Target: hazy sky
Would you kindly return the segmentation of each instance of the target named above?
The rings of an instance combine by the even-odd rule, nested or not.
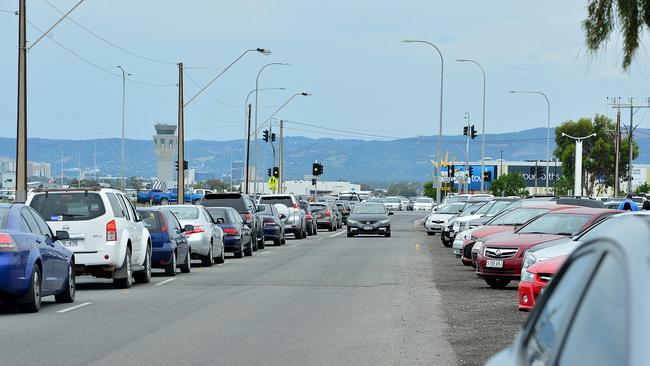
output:
[[[465,111],[479,126],[481,109],[481,73],[476,65],[455,62],[456,58],[472,58],[483,64],[487,74],[487,132],[506,132],[546,125],[546,104],[541,96],[507,94],[510,89],[546,91],[552,103],[552,124],[597,113],[613,114],[606,104],[606,96],[636,96],[640,99],[650,94],[650,79],[645,81],[648,55],[643,48],[629,74],[620,71],[620,41],[613,39],[605,52],[593,57],[586,51],[580,23],[584,17],[586,1],[369,1],[300,1],[296,0],[254,1],[87,0],[70,16],[78,23],[121,48],[164,63],[148,61],[122,51],[98,39],[70,21],[63,21],[51,36],[70,51],[45,38],[28,53],[29,109],[29,136],[78,139],[120,136],[121,115],[121,82],[116,65],[123,65],[136,81],[164,85],[158,87],[127,82],[127,137],[149,140],[155,122],[177,123],[177,62],[211,68],[187,70],[185,91],[188,97],[198,90],[189,77],[203,85],[247,48],[266,47],[273,51],[269,57],[250,52],[186,109],[186,137],[218,140],[243,138],[244,98],[255,86],[255,77],[260,67],[269,62],[290,62],[292,66],[268,67],[262,75],[260,88],[285,87],[285,91],[261,91],[259,119],[263,120],[293,93],[305,90],[314,96],[297,98],[278,114],[278,118],[339,129],[399,137],[437,134],[440,63],[438,55],[429,46],[400,43],[402,39],[426,39],[440,46],[445,58],[444,133],[460,134]],[[0,11],[0,136],[15,137],[17,34],[17,16]],[[28,0],[28,20],[39,29],[47,29],[60,15],[43,0]],[[321,137],[330,133],[310,127],[287,124],[287,134]],[[47,0],[62,11],[70,9],[78,0]],[[0,0],[0,10],[16,10],[19,0]],[[33,42],[41,33],[29,25],[27,38]],[[70,52],[88,60],[107,71],[93,67]]]

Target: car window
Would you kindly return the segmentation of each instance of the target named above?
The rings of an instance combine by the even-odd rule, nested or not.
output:
[[[7,225],[8,218],[10,209],[7,207],[2,207],[4,208],[0,208],[0,229],[6,229]]]
[[[42,235],[34,218],[33,217],[26,208],[22,208],[20,216],[21,216],[21,220],[26,230],[30,232],[35,234]]]
[[[107,197],[109,201],[114,216],[117,217],[125,217],[125,214],[124,209],[120,204],[115,194],[113,193],[107,193]]]
[[[260,199],[260,203],[271,204],[279,204],[277,203],[283,204],[289,208],[293,207],[293,201],[291,196],[271,196],[267,197],[261,197]]]
[[[243,224],[243,221],[240,215],[236,212],[232,210],[228,210],[231,221],[231,222],[236,223]]]
[[[51,238],[53,237],[52,231],[51,230],[47,224],[40,215],[34,210],[28,207],[28,211],[33,217],[37,225],[39,230],[42,235],[47,236]]]
[[[47,221],[78,221],[91,220],[100,217],[106,213],[103,201],[100,195],[96,193],[86,192],[66,192],[64,193],[59,193],[39,194],[35,195],[29,205],[34,209]]]
[[[230,221],[228,218],[228,214],[229,210],[227,208],[223,208],[219,207],[220,208],[208,208],[207,210],[211,216],[215,221],[215,222],[220,219],[222,219],[225,223],[229,223]]]
[[[161,232],[161,225],[159,221],[159,215],[157,211],[148,211],[150,210],[142,211],[142,209],[139,213],[142,220],[143,225],[151,232]]]
[[[199,209],[196,207],[171,207],[167,209],[172,212],[176,217],[177,219],[182,220],[194,220],[199,219]]]
[[[125,213],[125,216],[127,220],[131,220],[131,214],[128,208],[126,203],[124,202],[124,198],[120,195],[118,194],[116,195],[120,204],[120,205]]]
[[[206,207],[232,207],[240,213],[250,210],[250,204],[246,196],[232,197],[232,195],[222,197],[216,196],[217,197],[210,196],[210,199],[205,199],[200,203]]]
[[[627,305],[628,297],[624,262],[611,253],[605,257],[596,272],[583,299],[576,312],[574,320],[566,337],[560,358],[560,365],[627,365]]]
[[[496,217],[487,223],[489,225],[503,225],[510,226],[521,225],[525,223],[536,216],[548,212],[548,209],[540,208],[519,208],[505,213]]]
[[[568,235],[572,235],[580,231],[590,218],[592,217],[589,215],[550,213],[541,216],[520,229],[518,233],[522,234],[531,233],[557,234]]]
[[[569,319],[572,312],[575,296],[584,286],[588,275],[587,271],[596,258],[594,253],[590,252],[574,260],[568,269],[562,276],[557,286],[550,295],[535,319],[528,337],[526,350],[527,354],[528,364],[535,364],[546,365],[553,349],[556,345],[563,328]]]
[[[139,215],[130,199],[127,198],[129,197],[123,197],[126,203],[129,208],[129,210],[132,214],[134,221],[138,221],[140,219]]]
[[[612,229],[609,225],[605,224],[607,221],[607,219],[599,221],[596,225],[591,226],[588,230],[581,234],[581,236],[577,239],[584,242],[592,240],[604,236],[602,235]]]

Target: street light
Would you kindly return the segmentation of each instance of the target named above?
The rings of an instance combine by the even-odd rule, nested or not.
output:
[[[256,77],[255,94],[255,117],[254,132],[255,130],[254,139],[254,164],[255,174],[257,177],[258,159],[258,116],[258,102],[259,80],[260,76],[263,70],[270,66],[276,65],[283,66],[287,66],[291,63],[272,62],[262,66],[258,73]],[[254,186],[254,191],[257,192],[257,179],[255,179]]]
[[[596,136],[596,133],[593,133],[587,136],[581,137],[576,137],[569,135],[565,133],[561,133],[563,137],[567,137],[572,139],[576,141],[575,154],[575,158],[574,189],[574,195],[578,196],[582,196],[582,187],[581,183],[582,177],[582,141],[585,139]]]
[[[427,44],[431,46],[436,50],[440,57],[441,63],[440,95],[440,103],[439,124],[438,147],[438,156],[437,160],[440,161],[442,158],[442,141],[443,107],[443,97],[444,61],[443,56],[440,50],[437,46],[430,42],[421,40],[404,40],[401,42],[408,43],[422,43]],[[439,206],[441,199],[441,187],[442,171],[440,167],[438,170],[438,176],[436,180],[436,202]]]
[[[482,118],[481,141],[481,177],[485,176],[485,166],[484,162],[485,158],[485,120],[486,98],[486,77],[484,69],[481,64],[476,61],[472,59],[458,59],[455,61],[462,62],[470,62],[475,64],[481,69],[483,77],[483,89],[482,112]],[[481,178],[480,185],[480,189],[482,193],[484,190],[484,180],[485,179]]]
[[[121,152],[120,175],[120,183],[121,191],[124,192],[125,190],[125,85],[126,75],[130,76],[133,74],[125,72],[125,71],[121,65],[116,66],[121,70],[122,74],[122,115],[121,138]]]
[[[514,93],[531,94],[537,94],[542,95],[545,99],[547,103],[547,130],[546,153],[546,174],[545,185],[546,193],[550,192],[549,191],[549,177],[550,171],[549,169],[550,151],[550,103],[548,97],[543,92],[537,91],[509,91],[509,93],[516,94]]]

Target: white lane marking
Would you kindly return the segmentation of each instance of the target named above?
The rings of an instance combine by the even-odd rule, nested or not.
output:
[[[296,247],[302,244],[297,243],[299,244],[294,244],[290,246],[295,247]]]
[[[334,237],[345,233],[348,231],[341,231],[341,232],[331,235],[328,236],[330,237]]]
[[[154,285],[158,287],[175,280],[177,278],[170,278],[166,280],[165,280]]]
[[[57,313],[65,313],[74,310],[93,304],[93,302],[88,302],[84,303],[74,306],[64,309],[57,311]]]
[[[317,241],[320,241],[326,239],[324,238],[321,238],[317,239]]]
[[[269,251],[265,251],[258,253],[261,255],[262,254],[266,254],[271,252]]]

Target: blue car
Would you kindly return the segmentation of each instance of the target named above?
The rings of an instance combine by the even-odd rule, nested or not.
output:
[[[286,217],[280,214],[277,208],[272,204],[259,204],[260,214],[262,216],[264,227],[264,240],[272,240],[275,246],[279,246],[286,243],[285,221]]]
[[[244,256],[252,256],[254,248],[253,245],[252,230],[246,225],[238,212],[234,208],[228,207],[206,207],[213,220],[223,231],[224,251],[234,253],[235,258],[241,258]]]
[[[23,312],[36,312],[40,310],[42,297],[54,295],[57,303],[70,303],[74,301],[75,293],[74,254],[60,242],[69,239],[67,231],[57,231],[55,236],[41,215],[30,207],[22,204],[0,204],[0,299],[4,301],[16,302]]]
[[[164,269],[167,276],[176,276],[176,268],[180,268],[182,273],[189,273],[191,270],[191,255],[190,248],[187,237],[184,233],[194,229],[191,224],[182,227],[175,215],[171,211],[153,207],[151,208],[141,208],[137,209],[139,215],[150,234],[152,241],[152,257],[151,262],[153,268],[160,268]]]

